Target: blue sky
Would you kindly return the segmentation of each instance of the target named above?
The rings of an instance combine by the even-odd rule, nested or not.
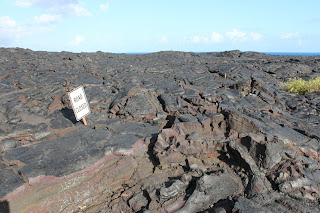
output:
[[[34,50],[83,52],[94,52],[98,51],[119,53],[126,52],[152,52],[168,50],[202,52],[212,52],[238,49],[242,51],[281,52],[320,52],[320,0],[241,0],[164,0],[160,1],[152,0],[35,0],[0,0],[0,47],[15,47],[28,48]]]

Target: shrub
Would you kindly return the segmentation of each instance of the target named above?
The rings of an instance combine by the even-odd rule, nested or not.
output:
[[[284,87],[285,86],[287,91],[298,94],[303,95],[313,92],[318,91],[320,91],[320,76],[317,77],[308,81],[306,81],[300,78],[298,79],[294,78],[289,80],[288,82],[284,83]]]

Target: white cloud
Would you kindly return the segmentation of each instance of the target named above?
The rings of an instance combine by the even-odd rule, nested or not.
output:
[[[289,33],[282,33],[281,36],[282,39],[287,39],[296,38],[300,37],[300,33],[298,32],[291,32]]]
[[[5,17],[0,17],[0,39],[10,40],[14,40],[21,36],[25,30],[24,29],[22,26],[18,26],[17,22],[11,18],[7,16],[3,16]]]
[[[77,35],[74,39],[74,40],[70,42],[70,45],[74,46],[78,46],[79,45],[85,41],[85,38],[83,36],[79,35]]]
[[[253,32],[248,33],[239,31],[238,29],[233,29],[232,31],[226,32],[226,36],[233,42],[237,43],[238,42],[253,41],[257,41],[262,39],[262,34]]]
[[[233,42],[240,42],[244,41],[248,39],[247,37],[247,33],[236,30],[238,29],[233,29],[233,30],[226,33],[226,36],[230,38]]]
[[[31,2],[33,1],[27,0],[16,0],[14,3],[15,6],[24,7],[31,7],[33,3]]]
[[[8,28],[15,27],[17,25],[16,21],[12,19],[8,16],[2,16],[4,17],[0,17],[0,28]]]
[[[167,43],[168,41],[168,37],[166,36],[162,36],[159,41],[161,43]]]
[[[201,37],[198,35],[196,35],[192,37],[192,42],[197,43],[199,43],[201,41]]]
[[[210,41],[215,42],[213,43],[218,43],[222,41],[224,39],[222,34],[221,34],[217,32],[212,32],[214,33],[211,33],[210,37]]]
[[[255,41],[257,41],[261,39],[262,37],[262,35],[258,33],[250,33],[250,37]]]
[[[196,35],[195,35],[190,38],[185,38],[185,40],[188,40],[194,43],[217,43],[222,42],[224,38],[222,34],[217,32],[213,32],[209,35],[204,36]]]
[[[50,9],[57,6],[62,6],[72,4],[80,4],[80,1],[78,0],[15,0],[15,1],[14,5],[22,7],[28,7],[35,6]]]
[[[35,16],[33,19],[34,22],[38,24],[48,24],[56,22],[63,20],[62,19],[60,15],[43,14],[39,16]]]
[[[99,6],[100,10],[102,10],[104,12],[108,10],[109,6],[110,6],[108,2],[104,4],[100,4]]]
[[[87,10],[80,5],[78,4],[70,4],[65,7],[61,7],[57,9],[60,9],[65,13],[72,15],[79,16],[91,16],[92,14]]]
[[[5,17],[0,17],[0,41],[3,46],[18,46],[18,44],[22,38],[25,38],[30,36],[34,36],[34,35],[46,33],[51,31],[51,28],[28,25],[23,25],[19,23],[7,16],[3,16]]]
[[[258,41],[262,39],[263,35],[259,33],[251,32],[242,32],[236,29],[234,29],[230,31],[225,33],[225,35],[219,32],[212,32],[211,34],[207,35],[196,35],[189,37],[185,37],[184,40],[187,41],[195,43],[209,43],[207,44],[214,43],[218,43],[231,41],[235,43],[240,42]]]
[[[84,8],[83,4],[85,4],[81,1],[77,0],[16,0],[14,4],[15,5],[21,7],[38,7],[48,9],[63,16],[90,16],[92,15],[88,10]]]

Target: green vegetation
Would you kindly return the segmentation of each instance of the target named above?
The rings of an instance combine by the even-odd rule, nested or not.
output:
[[[288,82],[284,83],[284,87],[285,86],[287,91],[298,94],[303,95],[313,92],[318,91],[320,91],[320,76],[318,77],[317,77],[308,81],[306,81],[300,78],[298,79],[294,78],[289,80]]]

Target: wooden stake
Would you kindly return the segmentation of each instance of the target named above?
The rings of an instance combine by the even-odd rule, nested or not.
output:
[[[83,117],[82,120],[84,125],[88,125],[87,124],[85,117]]]

